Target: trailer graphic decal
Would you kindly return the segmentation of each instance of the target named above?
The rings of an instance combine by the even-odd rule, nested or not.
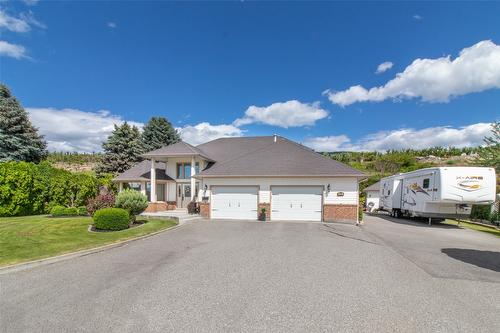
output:
[[[415,194],[419,192],[422,193],[427,194],[425,195],[430,196],[428,192],[426,191],[416,183],[411,183],[413,184],[408,185],[408,188]]]
[[[481,186],[480,181],[484,179],[483,178],[482,176],[458,176],[456,177],[457,183],[457,188],[465,190],[471,192],[471,191],[475,191],[481,189]]]

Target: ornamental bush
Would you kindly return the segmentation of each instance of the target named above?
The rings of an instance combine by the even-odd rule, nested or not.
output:
[[[116,207],[126,209],[129,213],[131,218],[135,223],[135,216],[143,212],[147,208],[148,204],[147,197],[143,194],[134,190],[128,189],[119,193],[116,198],[115,205]]]
[[[89,199],[86,208],[88,213],[92,216],[93,216],[96,211],[103,208],[109,208],[114,207],[115,201],[115,197],[113,193],[102,193],[100,194],[94,198]]]
[[[81,216],[87,216],[88,214],[86,206],[81,206],[77,208],[78,212],[78,215]]]
[[[66,216],[77,216],[78,214],[78,209],[75,207],[67,207],[66,209],[65,207],[64,214]]]
[[[64,216],[66,208],[63,206],[55,206],[51,209],[50,213],[53,217],[57,217]]]
[[[93,216],[94,226],[96,229],[105,230],[121,230],[129,228],[129,214],[127,210],[119,208],[104,208],[96,211]]]

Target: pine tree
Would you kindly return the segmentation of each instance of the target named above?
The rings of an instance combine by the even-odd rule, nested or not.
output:
[[[119,173],[128,169],[141,160],[140,155],[143,151],[140,139],[140,134],[139,129],[135,126],[131,126],[126,122],[119,126],[115,125],[112,133],[102,145],[104,153],[96,169],[97,173]]]
[[[167,119],[163,117],[152,117],[144,127],[143,129],[142,138],[141,138],[143,147],[146,152],[160,148],[164,146],[169,145],[176,143],[180,141],[180,137],[178,133],[175,129]]]
[[[491,128],[492,136],[484,137],[485,146],[481,148],[478,152],[478,156],[477,163],[484,166],[494,167],[498,173],[500,170],[500,121],[491,124]]]
[[[46,143],[41,135],[38,134],[38,129],[32,125],[29,119],[28,114],[25,110],[11,93],[7,86],[0,84],[0,162],[12,160],[15,161],[40,162],[47,154]]]

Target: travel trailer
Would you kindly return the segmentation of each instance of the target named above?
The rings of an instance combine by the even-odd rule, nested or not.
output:
[[[385,210],[395,217],[422,217],[429,218],[429,224],[433,219],[456,218],[464,218],[470,215],[472,204],[479,205],[490,205],[495,201],[496,181],[494,168],[482,167],[437,167],[421,169],[411,172],[398,174],[380,179],[380,210]]]

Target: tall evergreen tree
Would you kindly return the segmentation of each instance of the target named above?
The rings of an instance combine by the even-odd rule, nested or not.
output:
[[[162,117],[152,117],[144,127],[141,138],[143,147],[146,152],[160,148],[164,146],[169,145],[176,143],[180,141],[180,136],[176,130],[166,118]]]
[[[102,145],[104,152],[101,160],[96,169],[97,173],[119,173],[128,169],[141,160],[140,155],[143,152],[140,137],[139,129],[135,126],[131,126],[126,122],[119,126],[115,125],[112,133]]]
[[[28,114],[15,97],[11,93],[7,86],[0,84],[0,161],[7,161],[11,160],[15,161],[40,162],[47,154],[46,143],[41,135],[38,134],[38,129],[32,125],[29,119]]]
[[[500,170],[500,121],[491,124],[491,128],[492,136],[484,137],[485,146],[481,148],[478,152],[478,158],[477,160],[478,164],[485,166],[494,167],[498,173]]]

